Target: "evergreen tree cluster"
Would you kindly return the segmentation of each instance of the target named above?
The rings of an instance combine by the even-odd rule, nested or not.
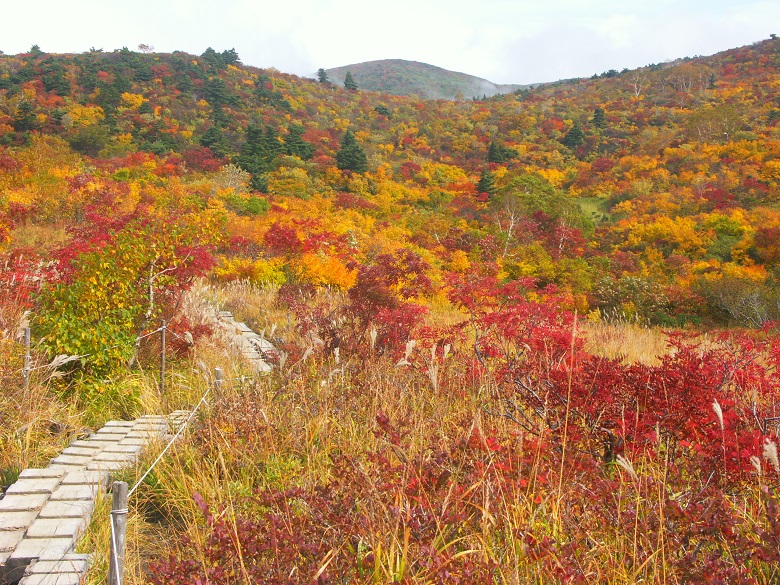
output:
[[[210,149],[215,156],[219,158],[224,158],[229,153],[230,147],[221,129],[217,124],[208,129],[203,135],[200,140],[201,145]]]
[[[262,102],[267,103],[274,107],[287,111],[291,111],[290,105],[279,92],[275,90],[272,82],[269,76],[262,74],[259,75],[255,84],[255,96]]]
[[[493,173],[489,171],[485,170],[481,173],[479,182],[477,184],[477,193],[485,193],[489,195],[495,195],[495,177]]]
[[[388,118],[392,118],[392,113],[389,109],[385,104],[378,104],[374,109],[377,113]]]
[[[219,53],[209,46],[200,57],[210,66],[218,70],[226,69],[230,65],[234,65],[241,62],[238,55],[234,48]]]
[[[594,112],[592,120],[594,125],[599,128],[603,128],[606,127],[606,117],[605,110],[601,107],[595,107]]]
[[[502,164],[512,159],[517,156],[517,152],[513,149],[500,144],[496,140],[492,140],[488,150],[487,160],[488,162]]]
[[[297,157],[305,161],[311,159],[314,153],[314,147],[309,143],[303,140],[304,128],[302,124],[293,124],[288,129],[288,134],[284,140],[284,146],[285,154]]]
[[[249,125],[246,134],[247,138],[238,155],[233,162],[243,169],[252,174],[251,186],[258,191],[267,191],[267,181],[264,175],[273,169],[273,161],[282,151],[282,147],[277,130],[269,125],[264,128],[254,125]]]
[[[255,125],[250,125],[247,129],[247,139],[234,161],[239,167],[252,174],[251,186],[258,191],[265,191],[267,187],[266,174],[275,169],[275,159],[280,155],[285,154],[308,160],[313,156],[314,150],[313,146],[302,139],[304,128],[299,124],[294,124],[289,127],[286,137],[283,142],[276,128],[268,124],[264,129]]]

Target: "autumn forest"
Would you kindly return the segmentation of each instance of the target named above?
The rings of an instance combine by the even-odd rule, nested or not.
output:
[[[485,99],[433,100],[364,91],[357,77],[344,84],[245,66],[234,49],[207,49],[202,55],[123,50],[62,55],[42,51],[0,56],[0,448],[0,486],[67,443],[79,428],[148,411],[193,406],[217,364],[233,379],[198,421],[198,429],[144,485],[134,508],[131,583],[634,583],[774,583],[779,577],[780,530],[778,441],[780,380],[780,39],[770,39],[720,53],[544,84]],[[229,309],[276,345],[273,374],[255,378],[235,363],[213,320],[216,309]],[[171,332],[169,390],[158,393],[156,331],[163,318]],[[37,375],[23,382],[19,323],[31,326]],[[630,352],[637,338],[653,338],[661,349]],[[100,548],[101,528],[90,525],[86,539]],[[106,572],[99,557],[89,576],[97,582]],[[617,335],[619,350],[607,356],[604,343]]]

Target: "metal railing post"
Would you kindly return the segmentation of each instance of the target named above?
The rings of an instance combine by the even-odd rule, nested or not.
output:
[[[161,347],[160,370],[160,392],[163,393],[165,392],[165,382],[166,360],[166,321],[162,319],[162,324],[160,329],[161,335]]]
[[[111,538],[109,564],[108,585],[122,585],[123,581],[124,559],[126,537],[128,494],[128,486],[126,482],[117,481],[113,483],[112,488],[111,531]]]
[[[223,381],[223,373],[220,367],[216,367],[214,371],[214,386],[215,394],[218,394],[222,387]]]
[[[27,392],[29,388],[30,368],[31,358],[30,354],[31,338],[30,327],[26,327],[24,330],[24,342],[25,346],[24,367],[23,371],[24,387],[25,392]]]

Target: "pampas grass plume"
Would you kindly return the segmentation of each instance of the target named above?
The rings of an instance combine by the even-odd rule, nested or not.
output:
[[[724,424],[723,411],[721,406],[717,400],[717,398],[715,398],[712,405],[713,410],[715,413],[719,423],[722,432],[724,430]]]
[[[780,473],[780,461],[778,458],[778,451],[777,446],[774,442],[767,438],[765,438],[764,442],[763,457],[769,461],[772,465],[776,472],[776,473]]]

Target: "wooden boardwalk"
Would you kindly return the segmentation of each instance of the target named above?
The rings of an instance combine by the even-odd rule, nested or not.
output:
[[[89,555],[73,553],[77,541],[86,529],[96,502],[108,487],[110,473],[137,462],[143,447],[151,441],[170,439],[186,421],[190,411],[180,410],[167,415],[147,415],[132,421],[109,421],[88,439],[74,441],[44,469],[24,469],[0,501],[0,585],[78,585],[89,568]],[[272,344],[243,323],[235,321],[231,313],[223,311],[218,314],[219,323],[233,345],[257,373],[265,373],[273,369],[266,359],[277,351]]]
[[[235,321],[232,314],[227,311],[220,311],[217,316],[220,324],[230,338],[231,342],[240,352],[243,358],[248,361],[257,373],[266,373],[271,371],[272,367],[267,361],[270,355],[278,352],[273,344],[267,340],[261,335],[256,333],[244,323]]]
[[[177,431],[189,415],[189,411],[176,411],[168,416],[147,415],[132,421],[110,421],[86,440],[75,440],[45,468],[23,470],[14,484],[10,486],[0,501],[0,584],[39,585],[77,585],[88,568],[89,556],[73,552],[78,539],[87,527],[97,499],[107,488],[110,473],[136,462],[144,446],[153,441],[164,440]]]

